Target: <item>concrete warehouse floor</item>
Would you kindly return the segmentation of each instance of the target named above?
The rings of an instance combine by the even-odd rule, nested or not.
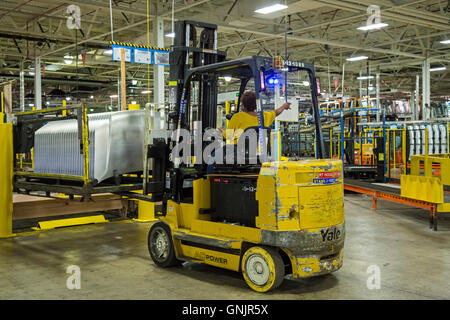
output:
[[[347,233],[345,248],[344,266],[336,273],[322,277],[300,280],[285,280],[277,290],[266,294],[259,294],[249,289],[242,278],[241,274],[208,266],[189,263],[179,267],[168,269],[157,268],[150,259],[147,249],[147,233],[151,223],[113,223],[63,228],[35,234],[0,240],[0,299],[450,299],[450,280],[448,276],[450,268],[450,215],[440,217],[438,233],[428,229],[428,215],[426,211],[380,201],[376,213],[371,208],[371,198],[354,194],[345,196],[345,206]],[[66,273],[66,268],[73,264],[81,267],[81,290],[70,290],[66,288],[66,280],[70,275]],[[369,290],[366,285],[368,277],[367,268],[375,263],[381,270],[381,289]]]

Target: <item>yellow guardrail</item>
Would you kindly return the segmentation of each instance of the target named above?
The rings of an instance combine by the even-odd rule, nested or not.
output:
[[[421,172],[420,166],[423,162],[424,169],[423,176],[428,177],[433,177],[433,165],[440,164],[440,179],[443,185],[450,185],[450,154],[446,154],[424,155],[411,155],[411,175],[415,175],[419,176]]]
[[[401,175],[401,196],[414,199],[419,200],[425,201],[433,203],[444,203],[444,193],[442,181],[439,177],[433,177],[413,175]]]

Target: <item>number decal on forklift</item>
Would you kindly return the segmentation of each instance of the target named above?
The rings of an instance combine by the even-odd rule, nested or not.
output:
[[[319,172],[317,178],[323,179],[324,178],[337,178],[341,176],[341,172],[339,171],[333,171],[331,172]]]
[[[326,185],[329,184],[333,184],[337,183],[337,179],[339,178],[326,178],[324,179],[313,179],[313,183],[316,184],[322,184]]]

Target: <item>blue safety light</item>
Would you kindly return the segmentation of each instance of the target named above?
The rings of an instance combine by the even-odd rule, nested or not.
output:
[[[267,78],[267,82],[268,86],[272,86],[276,85],[280,83],[280,80],[275,76],[277,75],[272,75]]]

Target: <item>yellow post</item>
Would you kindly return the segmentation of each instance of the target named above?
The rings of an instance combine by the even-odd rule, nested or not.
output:
[[[83,105],[80,110],[82,113],[82,127],[83,149],[84,171],[84,184],[86,185],[90,182],[89,169],[89,135],[88,122],[87,109],[85,105]]]
[[[277,149],[278,153],[278,159],[280,160],[282,159],[282,155],[281,140],[281,133],[279,130],[277,133],[277,140],[278,140],[277,145],[278,151]]]
[[[62,101],[62,106],[65,107],[67,106],[67,101],[65,100]],[[63,110],[62,112],[62,116],[65,117],[67,114],[67,110]]]
[[[140,222],[149,222],[158,220],[155,216],[155,203],[153,202],[144,201],[138,200],[138,218],[133,220]]]
[[[229,101],[225,101],[225,115],[229,114],[231,112],[230,103]],[[229,120],[226,120],[226,128],[228,128],[229,122]]]
[[[392,142],[393,150],[393,158],[394,156],[393,163],[394,170],[396,167],[396,133],[395,129],[391,132],[393,132],[393,144]]]
[[[3,92],[1,92],[1,103],[0,108],[1,106],[0,111],[0,124],[4,123],[4,113],[3,98]]]
[[[12,124],[2,124],[0,126],[0,136],[2,140],[0,144],[0,238],[12,236],[12,224],[13,202],[13,149],[12,128]]]
[[[402,153],[404,169],[404,174],[406,174],[407,163],[406,152],[406,129],[402,129]]]
[[[140,104],[128,104],[128,110],[140,110]]]
[[[385,133],[387,136],[385,140],[386,142],[385,148],[386,152],[385,152],[384,156],[386,159],[387,169],[386,171],[387,177],[390,177],[390,144],[390,138],[389,129],[387,129],[386,128]],[[387,148],[386,146],[387,144]]]

